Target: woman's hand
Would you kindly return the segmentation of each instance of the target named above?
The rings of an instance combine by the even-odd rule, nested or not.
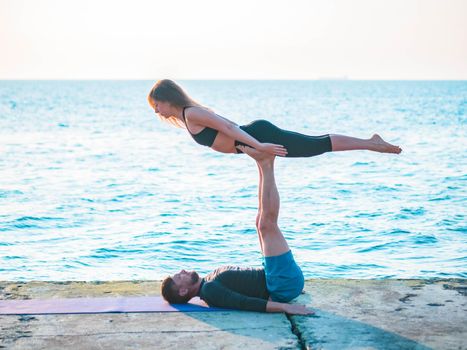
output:
[[[287,151],[285,147],[281,145],[274,144],[268,143],[260,143],[260,147],[256,149],[260,151],[272,154],[277,156],[281,156],[285,157],[287,155]]]

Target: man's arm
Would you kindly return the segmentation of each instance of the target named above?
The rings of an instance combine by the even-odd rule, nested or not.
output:
[[[202,298],[210,305],[220,307],[251,311],[266,312],[266,308],[267,300],[259,298],[251,297],[241,294],[230,289],[217,282],[211,282],[204,285]]]
[[[268,300],[266,307],[266,312],[284,312],[290,314],[302,315],[306,315],[315,314],[312,310],[308,308],[304,305],[298,304],[292,304],[269,301]]]
[[[243,295],[227,288],[221,284],[216,282],[212,282],[207,285],[205,285],[203,291],[204,293],[203,298],[209,305],[234,309],[262,312],[285,312],[291,314],[306,315],[314,313],[304,305],[281,303],[272,301]]]

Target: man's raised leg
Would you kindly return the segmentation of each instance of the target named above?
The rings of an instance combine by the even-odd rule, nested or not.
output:
[[[278,219],[280,203],[279,195],[275,181],[274,170],[274,156],[259,152],[254,149],[247,147],[238,147],[242,152],[247,154],[256,160],[260,174],[260,192],[259,216],[257,219],[257,228],[260,239],[262,243],[262,250],[264,258],[264,267],[266,278],[266,283],[270,298],[266,307],[268,312],[283,311],[294,314],[311,314],[314,312],[303,305],[285,303],[297,297],[302,291],[304,284],[304,277],[301,270],[294,260],[293,256],[283,235],[278,226]]]
[[[262,253],[263,251],[263,245],[262,238],[258,229],[259,227],[259,222],[261,215],[261,202],[263,181],[262,180],[262,172],[261,167],[257,163],[259,176],[258,195],[258,210],[256,218],[256,225],[258,236],[259,241],[261,249]]]
[[[249,147],[241,147],[242,152],[246,153],[256,160],[260,172],[259,209],[259,218],[257,218],[257,228],[264,257],[281,255],[289,251],[288,245],[281,231],[278,226],[278,219],[280,204],[280,200],[279,195],[275,181],[274,170],[274,162],[275,156],[259,152]]]

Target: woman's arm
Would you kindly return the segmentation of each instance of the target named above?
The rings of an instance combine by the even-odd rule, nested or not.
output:
[[[225,134],[231,138],[239,141],[249,146],[259,150],[281,156],[285,156],[287,153],[286,149],[281,145],[266,143],[261,143],[241,129],[234,123],[225,118],[219,116],[212,112],[199,108],[190,108],[189,112],[186,116],[191,122],[205,127],[209,127],[217,130]]]

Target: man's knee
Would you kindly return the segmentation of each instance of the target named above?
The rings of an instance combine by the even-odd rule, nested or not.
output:
[[[260,232],[262,234],[266,234],[271,231],[276,229],[278,225],[277,224],[277,216],[273,215],[262,215],[259,220],[257,228]]]

